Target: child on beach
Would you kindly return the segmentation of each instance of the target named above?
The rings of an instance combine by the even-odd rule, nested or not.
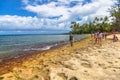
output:
[[[113,42],[114,42],[118,41],[118,37],[114,34],[113,37]]]
[[[114,29],[112,33],[113,35],[113,42],[114,42],[118,41],[118,37],[116,35],[116,31]]]

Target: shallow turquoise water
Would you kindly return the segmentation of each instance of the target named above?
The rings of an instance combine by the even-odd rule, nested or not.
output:
[[[26,54],[32,51],[37,51],[50,49],[51,47],[56,46],[60,44],[62,43],[60,42],[68,42],[69,38],[69,35],[0,35],[0,59],[4,58],[8,58],[18,56],[22,54]],[[74,35],[75,40],[77,40],[85,38],[85,36],[83,35]]]

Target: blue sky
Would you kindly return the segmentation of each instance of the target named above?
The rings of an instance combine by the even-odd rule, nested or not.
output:
[[[96,17],[100,17],[109,16],[108,8],[113,4],[112,0],[0,0],[0,34],[8,34],[17,33],[15,34],[31,33],[35,34],[40,33],[61,33],[70,31],[70,25],[71,21],[75,21],[81,24],[86,23],[93,20]]]

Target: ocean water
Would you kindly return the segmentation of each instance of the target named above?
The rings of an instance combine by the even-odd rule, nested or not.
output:
[[[52,47],[57,46],[61,44],[67,43],[69,39],[69,35],[0,35],[0,59],[11,58],[16,57],[16,58],[23,55],[28,54],[34,51],[41,51],[50,49]],[[83,35],[74,35],[74,39],[77,40],[79,40],[85,38],[85,36]]]

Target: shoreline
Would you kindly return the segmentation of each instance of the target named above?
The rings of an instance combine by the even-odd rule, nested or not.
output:
[[[52,51],[52,50],[58,49],[68,44],[63,43],[56,46],[54,46],[49,49],[46,50],[41,50],[41,51],[32,51],[30,53],[25,54],[23,53],[21,56],[17,57],[16,56],[12,58],[8,58],[8,59],[3,59],[0,61],[0,75],[12,71],[13,68],[17,66],[18,67],[18,66],[21,66],[21,65],[24,61],[28,60],[29,58],[32,58],[33,56],[37,56],[39,54],[39,55],[44,55],[43,53],[48,53],[49,51]],[[24,54],[24,55],[23,55]]]
[[[10,69],[12,70],[5,73],[6,74],[1,74],[0,77],[0,79],[5,80],[14,80],[18,79],[25,80],[73,80],[71,79],[82,80],[119,80],[120,76],[120,61],[119,63],[120,57],[120,48],[119,50],[120,45],[120,41],[116,42],[113,42],[110,40],[103,41],[103,45],[102,46],[96,45],[93,44],[91,40],[92,40],[91,38],[88,38],[75,42],[73,47],[69,47],[71,46],[68,44],[55,49],[42,52],[35,55],[31,55],[30,57],[24,59],[20,66],[17,65]],[[120,37],[120,33],[118,36]],[[111,38],[110,35],[109,38]]]
[[[56,47],[63,44],[66,44],[70,41],[66,40],[61,40],[63,41],[58,41],[52,42],[54,41],[49,42],[45,42],[41,43],[30,44],[20,45],[20,43],[17,47],[14,43],[15,46],[11,45],[10,47],[12,47],[10,50],[9,47],[6,47],[5,46],[5,50],[3,49],[2,51],[2,49],[1,47],[2,52],[1,50],[0,59],[0,63],[2,60],[14,58],[16,57],[16,58],[20,56],[22,56],[26,54],[39,52],[51,49],[52,48]],[[84,35],[84,37],[81,37],[79,38],[83,38],[87,35]],[[82,39],[77,39],[77,41],[81,40]],[[9,49],[7,51],[7,48]]]
[[[0,75],[8,72],[12,71],[13,68],[17,66],[17,67],[21,66],[22,63],[30,58],[32,58],[34,55],[34,57],[38,55],[42,55],[41,56],[52,51],[62,48],[70,44],[68,43],[69,41],[66,43],[62,42],[61,41],[59,45],[51,47],[50,49],[38,51],[31,51],[30,53],[26,54],[23,53],[21,56],[17,57],[16,56],[12,58],[4,59],[3,58],[0,62]],[[87,39],[87,37],[82,39],[81,39],[74,42],[74,43]]]

